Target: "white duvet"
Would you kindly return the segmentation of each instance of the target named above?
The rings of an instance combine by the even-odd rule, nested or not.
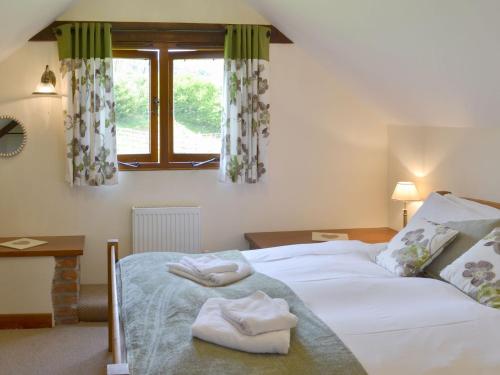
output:
[[[245,257],[251,262],[255,270],[280,280],[290,286],[312,311],[330,327],[351,350],[369,374],[391,375],[416,374],[447,374],[460,375],[500,374],[500,311],[481,305],[451,285],[432,279],[397,277],[374,263],[374,257],[385,248],[385,244],[368,245],[358,241],[337,241],[333,242],[287,246],[244,252]]]

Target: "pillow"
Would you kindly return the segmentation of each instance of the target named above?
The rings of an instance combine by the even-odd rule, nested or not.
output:
[[[441,224],[450,221],[455,221],[478,220],[490,218],[482,215],[469,207],[467,207],[452,201],[437,193],[431,193],[417,212],[413,215],[412,220],[419,219],[424,219]]]
[[[497,227],[500,227],[500,219],[487,219],[483,220],[476,220],[456,222],[450,222],[443,224],[446,226],[459,232],[455,240],[438,256],[427,266],[425,272],[431,277],[440,279],[439,275],[442,270],[471,248],[471,247]]]
[[[436,223],[427,220],[417,219],[412,221],[409,225],[397,234],[389,243],[387,249],[381,252],[376,259],[376,263],[399,276],[414,276],[421,272],[457,235],[458,231]]]
[[[441,277],[483,304],[491,307],[500,308],[500,227],[495,229],[489,234],[478,242],[468,251],[445,268],[440,274]]]
[[[493,219],[495,218],[500,219],[500,209],[495,208],[466,199],[458,197],[452,194],[448,194],[443,197],[453,202],[462,206],[473,210],[481,215],[485,218]]]

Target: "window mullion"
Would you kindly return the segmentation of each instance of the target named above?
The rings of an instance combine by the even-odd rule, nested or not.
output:
[[[161,167],[167,168],[169,163],[168,157],[169,155],[169,144],[171,135],[169,130],[170,104],[169,105],[170,97],[170,65],[168,49],[168,45],[161,45],[159,51],[160,60],[159,65],[159,100],[160,114],[159,119],[160,127],[159,138],[160,160]]]
[[[158,152],[159,146],[158,144],[159,140],[159,114],[158,110],[159,110],[157,102],[159,94],[158,69],[158,55],[156,52],[155,57],[151,59],[150,96],[150,109],[151,131],[151,139],[150,143],[152,159],[153,161],[158,162],[159,160],[159,156]]]

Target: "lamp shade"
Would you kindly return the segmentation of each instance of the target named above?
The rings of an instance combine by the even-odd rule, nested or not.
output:
[[[55,90],[56,79],[55,74],[50,70],[48,65],[47,64],[44,73],[42,74],[40,82],[37,87],[33,94],[38,95],[56,95],[56,88]]]
[[[56,90],[53,84],[51,83],[40,83],[36,88],[36,89],[33,93],[33,94],[38,95],[54,95],[56,94]]]
[[[392,200],[407,201],[416,201],[420,200],[420,196],[416,187],[413,182],[398,182],[392,195]]]

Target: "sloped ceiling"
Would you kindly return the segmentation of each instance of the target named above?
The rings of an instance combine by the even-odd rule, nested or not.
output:
[[[338,76],[347,81],[359,95],[363,95],[387,112],[399,123],[414,125],[500,127],[500,1],[493,0],[269,0],[246,0],[252,5],[291,39],[330,66]]]
[[[56,17],[66,9],[75,0],[4,0],[0,2],[0,62],[14,51],[28,41],[31,37],[56,19]]]
[[[500,127],[500,1],[493,0],[276,0],[245,0],[295,42],[327,65],[361,97],[379,107],[396,123],[415,125]],[[0,61],[24,44],[29,38],[51,22],[76,0],[16,0],[0,2]]]

